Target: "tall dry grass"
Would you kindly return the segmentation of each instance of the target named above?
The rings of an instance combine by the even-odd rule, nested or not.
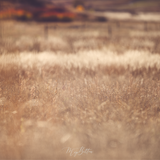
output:
[[[76,69],[69,70],[58,67],[50,70],[44,68],[40,77],[39,72],[36,68],[31,70],[22,70],[18,67],[13,70],[13,67],[7,70],[1,68],[1,110],[0,114],[1,132],[1,159],[20,159],[39,158],[37,159],[73,158],[62,149],[66,147],[70,147],[75,148],[83,146],[93,149],[93,154],[87,155],[82,155],[82,158],[88,159],[93,158],[130,158],[134,156],[136,158],[159,158],[158,150],[159,142],[159,105],[160,83],[158,79],[155,80],[150,77],[147,78],[133,75],[128,71],[119,75],[119,71],[114,70],[114,74],[111,75],[94,72],[94,74],[89,70],[81,70],[79,74]],[[81,158],[80,155],[75,158]]]
[[[69,24],[63,24],[59,23],[53,24],[48,24],[49,29],[47,39],[45,34],[46,34],[44,29],[46,24],[40,23],[31,22],[25,23],[10,21],[2,21],[0,25],[1,31],[3,31],[0,45],[1,47],[1,54],[28,52],[36,53],[49,51],[50,52],[62,53],[75,54],[80,51],[100,50],[100,51],[106,48],[119,54],[122,54],[129,50],[148,51],[151,53],[159,53],[160,49],[158,44],[160,32],[159,31],[160,27],[159,22],[123,22],[110,21],[106,23],[88,22],[73,22]]]
[[[142,29],[140,31],[145,33],[143,39],[141,36],[126,35],[138,29],[131,30],[127,28],[122,28],[120,33],[113,27],[114,32],[112,36],[106,35],[102,36],[105,32],[105,23],[99,28],[98,23],[94,24],[87,24],[88,28],[82,33],[73,28],[71,34],[68,32],[69,28],[63,28],[57,29],[54,33],[55,38],[50,37],[47,41],[40,37],[41,42],[38,42],[38,48],[33,45],[34,51],[30,50],[34,42],[34,36],[40,31],[34,32],[38,24],[33,24],[32,30],[26,27],[26,33],[17,33],[17,39],[12,35],[18,32],[15,24],[14,32],[7,33],[3,40],[2,53],[0,57],[0,159],[104,159],[159,159],[160,156],[159,151],[160,138],[159,134],[160,126],[159,110],[160,98],[159,51],[154,51],[155,43],[157,43],[159,37],[149,37],[151,32],[149,33]],[[74,149],[83,147],[92,149],[92,153],[78,155],[74,157],[67,153],[66,147]],[[22,34],[29,34],[30,38],[22,38]],[[43,24],[40,24],[37,29],[43,29]],[[7,35],[11,42],[15,40],[14,44],[10,45]],[[48,47],[53,47],[53,50],[47,51]],[[128,41],[133,36],[133,41]],[[16,49],[16,43],[20,44]]]

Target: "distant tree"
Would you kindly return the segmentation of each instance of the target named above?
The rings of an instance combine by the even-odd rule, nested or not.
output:
[[[76,6],[80,5],[84,6],[84,1],[82,0],[74,0],[73,5],[74,7],[78,7]]]
[[[37,6],[43,6],[45,4],[45,0],[0,0],[0,2],[9,2],[15,4],[15,3],[19,3],[28,5]]]
[[[26,4],[34,6],[43,6],[45,3],[45,1],[43,0],[44,1],[40,0],[19,0],[20,3],[25,4]]]

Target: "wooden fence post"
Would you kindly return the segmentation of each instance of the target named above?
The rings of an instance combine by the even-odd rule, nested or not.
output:
[[[44,34],[46,41],[48,38],[48,25],[44,26],[44,32],[45,36]]]
[[[116,25],[119,29],[120,27],[120,21],[117,21],[117,25]]]
[[[108,35],[111,36],[112,36],[112,29],[109,23],[108,28]]]
[[[144,30],[147,31],[148,29],[148,23],[146,22],[144,22]]]

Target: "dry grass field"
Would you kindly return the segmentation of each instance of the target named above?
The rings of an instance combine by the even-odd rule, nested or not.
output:
[[[44,30],[46,24],[31,22],[26,23],[22,22],[4,21],[0,25],[1,29],[0,50],[0,159],[4,160],[9,159],[19,160],[23,159],[27,160],[36,159],[53,160],[68,159],[84,159],[88,160],[95,159],[128,159],[160,159],[160,153],[159,151],[160,143],[160,48],[159,44],[160,40],[160,23],[156,22],[121,22],[111,21],[103,23],[91,22],[53,23],[47,24],[50,28],[47,35]]]

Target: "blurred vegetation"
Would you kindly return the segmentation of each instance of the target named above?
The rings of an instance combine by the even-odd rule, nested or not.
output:
[[[45,1],[39,0],[1,0],[1,3],[4,2],[6,3],[7,2],[14,4],[16,3],[20,3],[25,5],[26,3],[26,5],[39,6],[43,6],[45,3]]]
[[[93,149],[92,154],[78,156],[73,158],[86,160],[95,159],[130,159],[160,159],[159,147],[160,143],[160,67],[159,58],[160,60],[160,24],[151,22],[111,21],[104,23],[77,22],[61,24],[61,23],[48,24],[48,38],[46,38],[44,31],[46,24],[31,22],[27,23],[8,21],[4,21],[0,26],[3,30],[0,45],[0,132],[0,159],[74,159],[68,154],[62,148],[70,146],[74,149],[82,146]]]
[[[75,7],[79,6],[80,5],[84,6],[84,1],[82,0],[74,0],[73,5]]]
[[[89,10],[102,11],[110,10],[111,11],[133,11],[154,11],[152,12],[158,11],[159,13],[160,9],[160,1],[158,0],[120,0],[113,0],[115,1],[107,0],[82,0],[64,1],[58,0],[60,1],[55,2],[55,4],[60,2],[65,5],[68,4],[73,6],[76,7],[79,5],[80,5]],[[5,3],[9,2],[13,4],[19,3],[27,5],[36,6],[43,6],[47,4],[45,3],[49,3],[49,1],[41,0],[1,0],[0,2],[5,2]]]

